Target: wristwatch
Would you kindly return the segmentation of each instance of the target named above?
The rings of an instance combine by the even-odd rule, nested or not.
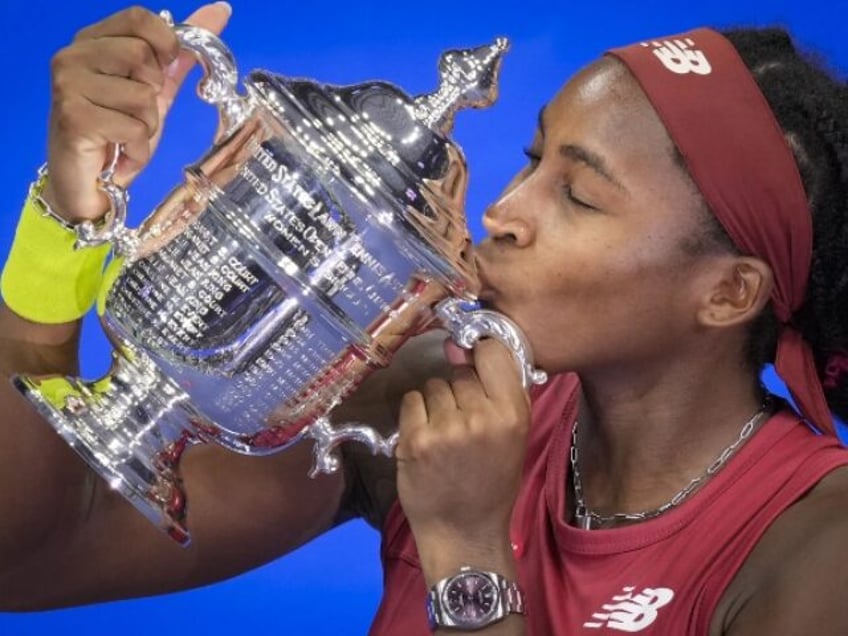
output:
[[[466,566],[460,569],[459,573],[441,580],[430,589],[426,604],[429,624],[432,632],[441,627],[445,627],[460,631],[472,631],[481,629],[504,618],[511,613],[524,614],[524,599],[522,591],[517,584],[494,572],[482,571]]]

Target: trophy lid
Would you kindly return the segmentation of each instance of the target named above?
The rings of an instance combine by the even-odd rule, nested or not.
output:
[[[476,271],[466,249],[470,241],[464,209],[468,170],[460,147],[449,138],[456,112],[464,108],[487,108],[497,98],[497,82],[502,56],[509,46],[502,37],[487,46],[444,52],[439,63],[440,85],[434,93],[410,97],[392,83],[375,81],[349,86],[324,85],[309,79],[288,78],[264,71],[252,71],[244,82],[249,92],[283,127],[286,133],[297,138],[306,152],[334,177],[341,180],[385,222],[402,226],[402,235],[414,238],[415,247],[457,293],[468,293],[468,287],[476,287]]]

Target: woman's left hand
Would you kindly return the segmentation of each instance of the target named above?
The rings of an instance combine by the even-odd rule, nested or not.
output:
[[[398,497],[415,536],[427,578],[438,578],[449,573],[460,563],[480,563],[500,560],[509,549],[509,524],[520,482],[530,421],[530,401],[522,383],[517,365],[508,350],[496,340],[485,340],[478,343],[469,357],[474,364],[456,364],[453,379],[449,382],[439,379],[430,380],[422,390],[406,394],[401,405],[399,430],[400,436],[396,452]],[[447,344],[448,357],[455,361],[458,353],[454,344]]]

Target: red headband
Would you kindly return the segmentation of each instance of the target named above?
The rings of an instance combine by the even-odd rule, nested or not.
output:
[[[812,222],[803,185],[789,146],[767,102],[731,42],[711,29],[701,29],[608,51],[624,63],[638,81],[685,160],[690,174],[709,206],[738,248],[744,253],[759,257],[771,267],[776,281],[771,301],[782,328],[777,347],[776,371],[785,382],[804,417],[822,431],[834,434],[833,421],[816,371],[812,350],[792,324],[792,315],[804,302],[812,252]]]

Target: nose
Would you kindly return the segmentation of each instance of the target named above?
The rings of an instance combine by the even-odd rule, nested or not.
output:
[[[532,177],[507,189],[501,196],[486,209],[482,222],[484,228],[491,238],[496,239],[506,240],[519,247],[524,247],[533,241],[535,224],[529,212],[530,208],[529,194]]]

